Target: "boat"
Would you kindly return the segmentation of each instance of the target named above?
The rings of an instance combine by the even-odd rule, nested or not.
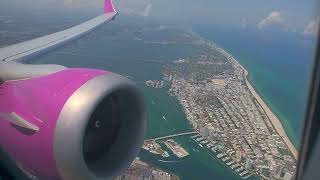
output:
[[[170,156],[168,152],[166,151],[165,150],[162,154],[163,157],[169,157]]]
[[[194,153],[195,152],[200,152],[198,151],[200,150],[196,149],[193,148]]]
[[[165,116],[163,114],[162,118],[165,120],[167,120]]]

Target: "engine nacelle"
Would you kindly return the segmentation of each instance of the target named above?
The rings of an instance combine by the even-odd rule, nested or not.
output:
[[[144,105],[141,95],[134,84],[128,79],[116,74],[106,71],[90,69],[65,69],[47,75],[17,80],[6,80],[0,84],[0,147],[15,161],[17,166],[32,179],[74,179],[78,180],[103,179],[110,179],[118,175],[129,166],[138,153],[143,142],[146,123]]]

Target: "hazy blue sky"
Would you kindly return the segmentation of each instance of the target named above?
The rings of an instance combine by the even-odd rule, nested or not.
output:
[[[172,17],[184,21],[191,21],[193,22],[198,21],[207,23],[232,25],[239,26],[254,26],[258,27],[258,24],[270,15],[269,20],[265,21],[265,25],[260,27],[261,29],[271,25],[281,28],[294,31],[295,30],[303,30],[307,24],[316,18],[316,0],[237,0],[152,0],[151,15],[156,15],[166,17]],[[271,15],[273,11],[273,16]]]
[[[316,0],[232,0],[115,0],[119,12],[125,14],[145,16],[151,18],[158,18],[187,24],[188,23],[193,24],[197,23],[202,24],[210,24],[225,25],[246,28],[254,28],[261,30],[270,28],[282,31],[296,32],[308,35],[316,33],[319,20],[319,12],[315,12],[319,6]],[[35,12],[35,9],[47,9],[60,8],[64,7],[81,11],[94,11],[101,12],[101,7],[104,0],[30,0],[26,1],[20,0],[1,0],[0,7],[17,8],[21,8]],[[2,15],[0,10],[0,16]]]

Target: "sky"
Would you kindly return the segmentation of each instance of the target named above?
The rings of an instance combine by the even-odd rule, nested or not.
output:
[[[140,16],[185,24],[209,24],[229,26],[244,28],[254,28],[263,31],[268,29],[272,29],[285,32],[293,32],[302,34],[308,36],[314,36],[317,31],[320,19],[319,12],[315,12],[319,5],[316,0],[227,0],[114,0],[118,10],[121,14],[125,14],[133,16]],[[95,11],[99,14],[102,10],[103,0],[30,0],[21,7],[22,0],[1,0],[0,7],[8,6],[18,8],[20,7],[31,11],[35,9],[44,9],[63,8],[81,11]],[[1,8],[0,9],[0,17],[1,15]]]
[[[316,7],[319,7],[316,0],[267,0],[269,1],[261,0],[182,0],[152,0],[151,16],[160,16],[168,18],[172,18],[181,21],[179,22],[204,23],[209,23],[221,25],[228,25],[245,28],[256,28],[262,30],[268,28],[273,28],[285,31],[299,32],[308,34],[312,34],[315,30],[317,23],[314,22],[319,20],[318,16],[319,12],[316,12]],[[310,27],[304,32],[308,25]]]

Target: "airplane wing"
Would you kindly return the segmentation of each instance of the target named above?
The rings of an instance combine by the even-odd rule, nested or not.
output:
[[[23,61],[31,58],[35,56],[48,51],[52,49],[63,45],[91,31],[101,25],[114,19],[117,14],[117,12],[114,7],[112,0],[105,0],[104,7],[104,14],[96,17],[83,23],[65,30],[54,33],[30,40],[8,46],[0,49],[0,61]]]
[[[82,36],[100,25],[113,19],[117,14],[111,0],[105,0],[104,14],[81,24],[59,32],[16,44],[0,49],[0,172],[4,168],[5,175],[12,176],[6,179],[27,179],[65,179],[90,180],[112,179],[119,175],[129,167],[139,152],[145,138],[146,118],[143,97],[133,82],[122,76],[105,70],[82,68],[69,68],[58,65],[38,65],[18,63],[14,61],[23,61],[62,45]],[[22,173],[27,177],[16,176]]]

